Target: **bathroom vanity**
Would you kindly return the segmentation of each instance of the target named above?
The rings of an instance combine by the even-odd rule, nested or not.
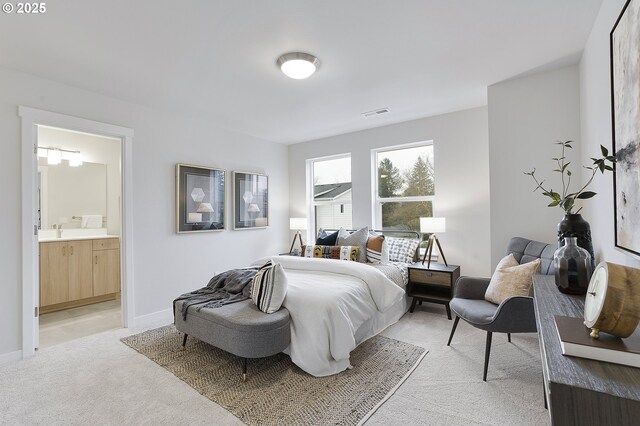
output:
[[[120,294],[120,246],[118,236],[105,236],[93,237],[41,238],[39,245],[40,251],[40,313],[46,313],[119,298]]]

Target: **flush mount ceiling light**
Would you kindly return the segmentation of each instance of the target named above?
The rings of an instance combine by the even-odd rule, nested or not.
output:
[[[285,75],[294,79],[304,79],[310,77],[316,70],[319,65],[319,59],[310,54],[301,52],[291,52],[281,55],[277,60],[277,64]]]

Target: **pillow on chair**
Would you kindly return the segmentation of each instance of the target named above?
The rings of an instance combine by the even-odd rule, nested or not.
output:
[[[509,254],[499,262],[487,288],[484,298],[488,301],[498,305],[508,298],[514,296],[529,296],[532,284],[532,276],[539,272],[541,260],[537,259],[531,262],[523,264],[518,263],[513,254]]]

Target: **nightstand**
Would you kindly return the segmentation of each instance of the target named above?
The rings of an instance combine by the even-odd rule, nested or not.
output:
[[[460,266],[456,265],[446,265],[432,262],[429,268],[421,262],[416,262],[408,266],[409,274],[408,295],[413,298],[409,312],[413,312],[417,302],[427,302],[445,304],[448,319],[451,320],[451,313],[449,303],[453,294],[453,287],[456,281],[460,276]]]

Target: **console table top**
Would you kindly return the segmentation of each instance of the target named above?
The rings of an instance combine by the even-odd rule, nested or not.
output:
[[[533,279],[535,309],[544,371],[547,380],[551,383],[560,385],[580,388],[634,401],[640,401],[640,368],[636,368],[581,358],[562,355],[561,347],[554,320],[554,315],[561,315],[583,318],[584,296],[574,296],[561,293],[556,287],[553,275],[536,275]],[[640,336],[640,327],[634,332],[634,336]]]

